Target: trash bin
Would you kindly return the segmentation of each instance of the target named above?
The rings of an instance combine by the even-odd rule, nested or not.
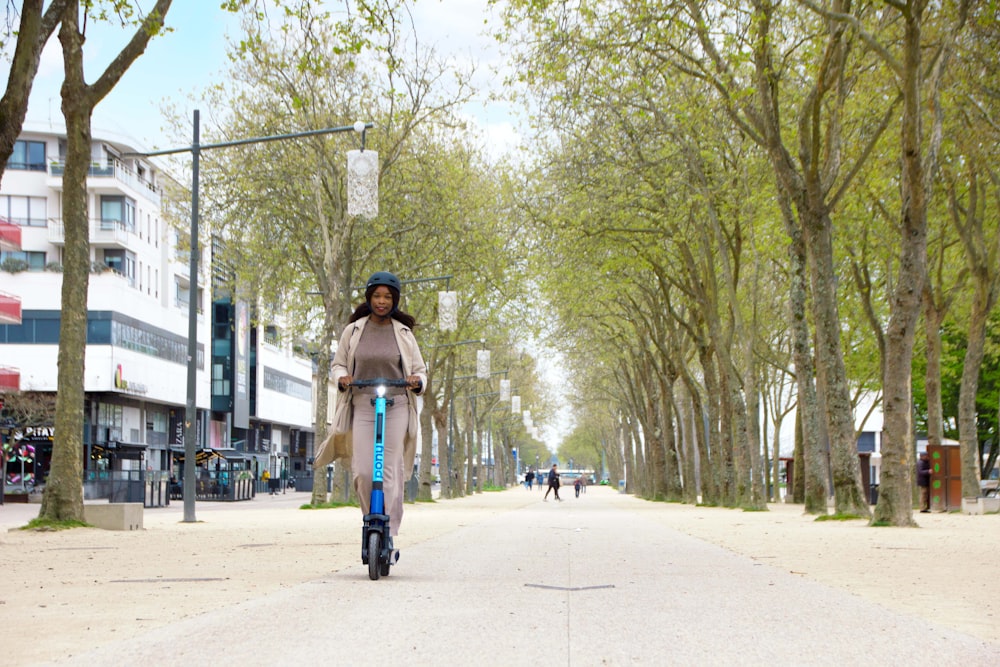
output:
[[[624,494],[626,490],[626,481],[624,480],[619,480],[618,483],[618,487],[619,493],[623,493]]]
[[[877,504],[878,498],[878,490],[879,484],[871,484],[870,487],[869,494],[870,500],[870,504],[874,505]]]

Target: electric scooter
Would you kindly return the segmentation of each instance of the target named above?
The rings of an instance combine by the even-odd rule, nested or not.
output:
[[[390,517],[385,511],[383,484],[385,421],[387,406],[393,405],[394,399],[385,396],[388,387],[409,387],[409,382],[405,379],[393,379],[377,378],[369,380],[353,380],[351,386],[357,387],[375,387],[375,396],[370,400],[375,408],[372,484],[369,513],[363,517],[362,543],[362,563],[368,565],[370,580],[377,580],[382,576],[388,576],[392,564],[393,552],[390,533]]]

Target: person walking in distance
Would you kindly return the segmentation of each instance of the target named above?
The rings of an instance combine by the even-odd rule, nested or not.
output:
[[[554,492],[554,497],[556,501],[561,501],[559,494],[559,485],[560,487],[559,475],[556,464],[553,464],[548,474],[548,487],[542,500],[547,502],[547,498],[550,492]]]
[[[529,469],[525,476],[525,481],[527,490],[531,490],[533,486],[533,482],[535,478],[535,474],[533,470]]]
[[[931,466],[928,453],[925,451],[920,453],[917,463],[917,483],[920,494],[921,513],[930,513],[930,488]]]
[[[413,333],[416,318],[399,309],[401,292],[399,279],[391,273],[382,271],[373,274],[367,282],[364,302],[357,306],[341,336],[331,367],[332,377],[340,392],[334,420],[334,432],[340,424],[352,444],[350,451],[353,484],[363,516],[369,513],[372,484],[375,410],[372,400],[374,388],[351,388],[353,379],[406,379],[407,387],[390,387],[386,393],[392,400],[385,413],[383,485],[386,512],[390,517],[389,549],[392,563],[398,561],[398,552],[392,542],[398,534],[403,513],[404,483],[413,473],[418,423],[415,397],[423,393],[427,383],[426,367]],[[340,413],[350,411],[348,417]]]

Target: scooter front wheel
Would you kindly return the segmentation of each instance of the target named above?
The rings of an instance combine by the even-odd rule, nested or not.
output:
[[[369,576],[371,580],[378,580],[381,573],[381,534],[374,530],[368,533],[368,562]]]

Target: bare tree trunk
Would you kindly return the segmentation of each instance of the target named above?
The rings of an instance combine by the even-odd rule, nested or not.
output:
[[[451,488],[451,493],[450,497],[454,498],[463,497],[466,493],[466,463],[468,458],[466,454],[466,445],[467,437],[462,435],[455,424],[453,428],[453,436],[454,448],[452,464],[456,476],[455,483]],[[478,472],[477,483],[481,486],[484,482],[484,472],[481,468]]]
[[[449,448],[449,417],[447,408],[442,406],[434,413],[433,418],[437,433],[440,486],[440,498],[452,498],[452,491],[453,481]]]
[[[722,479],[722,470],[726,464],[723,449],[720,445],[720,402],[721,390],[713,361],[711,345],[698,345],[699,359],[702,370],[705,393],[704,404],[704,413],[706,430],[705,437],[700,439],[699,446],[704,447],[706,456],[702,460],[701,474],[703,494],[703,503],[712,505],[725,504],[725,494]]]
[[[637,473],[636,468],[637,464],[636,459],[636,445],[633,435],[633,426],[631,422],[631,418],[626,417],[622,425],[622,443],[623,447],[624,479],[626,483],[626,492],[631,493],[636,493],[636,481]]]
[[[903,106],[901,148],[902,170],[902,193],[901,251],[897,282],[891,298],[891,313],[886,335],[886,355],[883,394],[884,429],[880,494],[872,522],[898,526],[915,526],[912,513],[912,476],[915,465],[912,420],[911,365],[916,323],[920,313],[922,293],[927,280],[926,267],[927,238],[925,172],[923,163],[921,117],[921,12],[910,6],[910,11],[901,12],[905,21],[904,60],[902,72]]]
[[[813,312],[816,323],[817,355],[817,377],[822,386],[825,403],[826,424],[830,445],[835,511],[839,514],[850,514],[867,517],[871,514],[861,483],[859,459],[857,453],[852,407],[840,339],[840,320],[836,292],[831,230],[833,226],[828,216],[814,209],[823,205],[817,201],[808,207],[809,213],[804,219],[803,229],[812,260],[811,282],[813,299]]]
[[[665,455],[665,496],[668,501],[676,502],[683,500],[683,490],[681,480],[681,467],[685,458],[677,436],[680,425],[675,407],[674,385],[676,381],[676,372],[668,371],[665,375],[664,390],[665,395],[661,402],[661,426],[663,433],[663,443]]]
[[[328,429],[327,423],[329,418],[329,371],[331,360],[330,352],[332,341],[324,335],[321,343],[319,352],[316,356],[316,398],[314,410],[314,444],[320,444],[326,437]],[[326,502],[327,498],[325,478],[326,472],[325,468],[313,468],[313,485],[310,503],[315,506]]]
[[[429,502],[433,499],[432,491],[433,481],[433,424],[432,415],[435,411],[435,401],[434,394],[430,389],[430,379],[428,379],[429,386],[424,395],[424,403],[419,417],[421,424],[421,455],[419,469],[419,485],[417,497],[418,501]]]
[[[976,497],[980,495],[981,467],[981,454],[978,427],[976,399],[978,391],[980,371],[983,363],[987,320],[991,309],[996,300],[996,286],[992,288],[982,280],[976,280],[972,307],[969,319],[967,346],[964,359],[959,402],[959,434],[961,454],[962,490],[963,497]]]
[[[807,467],[805,462],[807,458],[805,451],[802,418],[802,411],[797,411],[795,419],[795,442],[793,452],[793,468],[792,475],[793,479],[789,491],[792,495],[793,502],[798,503],[803,503],[806,495],[806,485],[805,480]]]
[[[807,319],[807,253],[801,231],[792,219],[792,214],[785,203],[782,207],[786,230],[792,241],[789,247],[790,277],[789,299],[793,345],[793,361],[796,371],[797,393],[796,426],[797,440],[801,439],[801,452],[796,450],[796,458],[793,465],[798,483],[802,485],[803,493],[799,497],[791,488],[786,491],[796,500],[804,503],[804,511],[808,514],[821,515],[827,513],[827,460],[825,454],[825,440],[822,436],[819,405],[815,385],[813,356],[810,350],[811,336]]]
[[[683,501],[690,504],[697,504],[700,491],[697,481],[700,452],[698,440],[701,432],[697,425],[700,415],[683,373],[681,378],[684,383],[680,394],[678,410],[678,422],[680,430],[680,442],[684,452],[682,468],[682,489]]]
[[[698,386],[686,365],[682,366],[681,379],[684,383],[688,401],[688,416],[690,423],[685,438],[687,442],[689,463],[685,467],[684,494],[689,502],[697,503],[700,497],[703,503],[707,497],[714,497],[715,491],[711,483],[711,476],[707,471],[711,470],[706,442],[707,435],[705,427],[705,409],[702,404]]]
[[[941,360],[942,348],[940,332],[944,317],[946,313],[946,308],[939,307],[935,298],[933,287],[928,280],[923,296],[924,328],[926,348],[926,367],[924,381],[927,406],[927,446],[939,446],[943,439],[943,414],[941,390]]]
[[[750,493],[748,509],[761,510],[767,509],[767,496],[764,486],[764,478],[767,472],[761,461],[762,451],[760,424],[760,411],[759,393],[757,381],[758,376],[756,364],[753,360],[753,352],[749,349],[744,385],[744,393],[746,404],[744,408],[746,426],[745,430],[747,437],[746,446],[748,451],[750,482]]]
[[[646,392],[645,417],[643,424],[643,431],[647,455],[645,463],[649,482],[644,494],[648,498],[659,501],[666,499],[666,488],[665,461],[663,435],[664,431],[661,418],[660,402],[658,398],[658,392]],[[650,381],[649,386],[662,384],[659,381],[655,382]]]
[[[91,153],[90,117],[91,109],[83,76],[82,37],[77,29],[78,9],[74,2],[64,13],[60,32],[66,75],[62,86],[63,110],[67,128],[67,153],[63,181],[63,215],[65,234],[62,281],[60,339],[58,355],[58,390],[56,402],[55,432],[49,479],[45,489],[39,517],[51,520],[84,520],[82,475],[84,415],[84,362],[86,345],[87,301],[90,267],[89,222],[86,185]]]
[[[37,73],[43,48],[51,36],[66,6],[76,0],[57,0],[52,2],[43,14],[43,0],[24,0],[21,4],[19,25],[5,90],[0,103],[0,178],[2,176],[15,144],[21,132],[34,79]]]

